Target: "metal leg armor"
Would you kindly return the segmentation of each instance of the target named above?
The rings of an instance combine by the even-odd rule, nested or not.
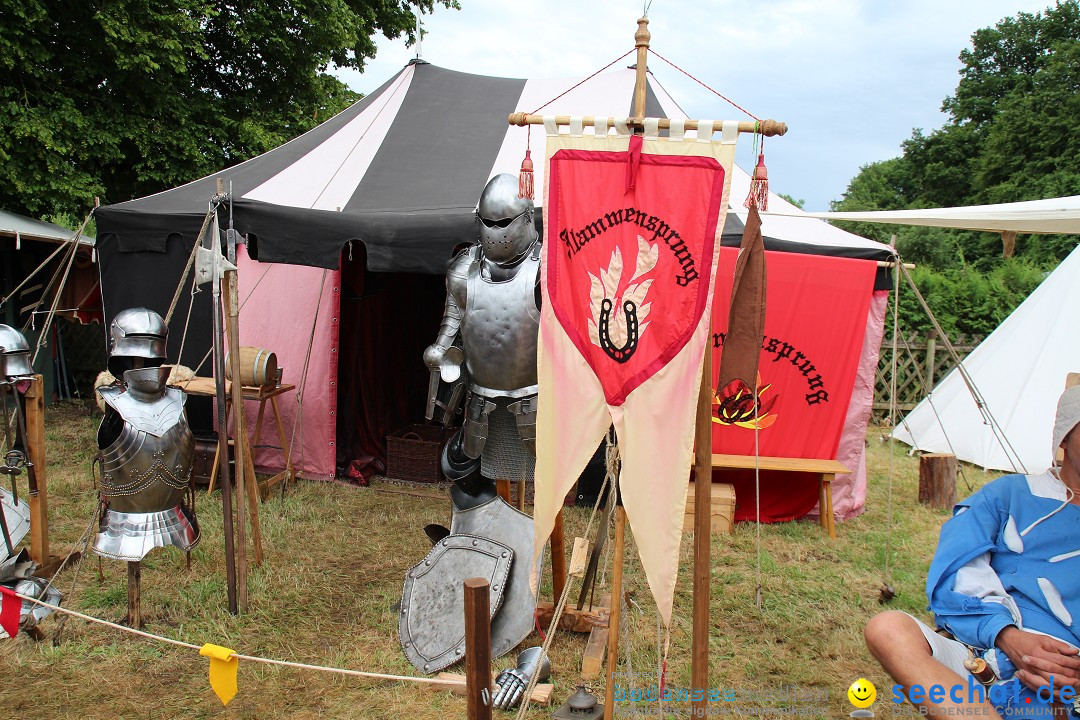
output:
[[[472,458],[480,457],[488,436],[488,419],[490,414],[495,408],[496,404],[474,392],[469,398],[466,410],[465,420],[463,426],[463,453]]]
[[[531,455],[536,456],[536,438],[537,396],[531,396],[509,404],[507,408],[515,417],[518,431],[522,444]]]

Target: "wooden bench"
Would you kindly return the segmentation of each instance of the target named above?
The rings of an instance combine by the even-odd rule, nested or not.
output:
[[[752,470],[756,467],[761,470],[791,472],[807,472],[819,475],[819,504],[820,521],[822,528],[828,532],[829,537],[835,539],[836,535],[831,488],[831,484],[836,474],[845,474],[851,471],[839,461],[833,460],[736,455],[712,454],[712,467],[720,469],[748,469]]]

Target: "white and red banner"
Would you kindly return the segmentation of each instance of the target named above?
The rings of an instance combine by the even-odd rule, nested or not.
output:
[[[706,343],[709,339],[713,282],[725,216],[737,130],[734,124],[725,124],[724,140],[549,135],[539,363],[539,379],[535,517],[536,548],[543,548],[563,499],[613,423],[622,457],[619,487],[644,570],[665,624],[670,621],[687,485],[694,438],[695,407]]]

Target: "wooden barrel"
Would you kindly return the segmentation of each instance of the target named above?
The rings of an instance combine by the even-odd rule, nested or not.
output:
[[[261,386],[276,385],[278,367],[275,353],[259,347],[248,347],[240,346],[239,351],[240,381],[243,386]],[[231,366],[228,353],[226,353],[225,362],[226,377],[230,380],[232,379]]]

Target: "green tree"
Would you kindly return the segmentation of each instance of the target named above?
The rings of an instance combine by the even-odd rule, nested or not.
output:
[[[93,3],[52,0],[0,0],[0,207],[37,216],[54,212],[81,215],[95,195],[110,203],[158,191],[233,164],[282,144],[359,99],[328,71],[334,66],[360,69],[375,54],[374,33],[414,39],[415,18],[406,0],[270,0],[262,3],[245,0],[99,0]],[[420,0],[422,11],[431,12],[435,5],[457,8],[457,0]]]
[[[942,104],[950,119],[940,129],[927,133],[917,129],[902,145],[902,156],[862,167],[833,209],[842,211],[879,210],[957,206],[1039,199],[1080,193],[1080,1],[1064,0],[1040,13],[1021,13],[973,33],[971,47],[960,52],[962,67],[956,92]],[[934,228],[843,223],[846,229],[886,243],[895,232],[900,255],[918,265],[912,276],[948,333],[984,334],[996,327],[1077,244],[1074,236],[1019,235],[1016,242],[1016,258],[1004,259],[999,234]],[[901,319],[905,328],[926,331],[931,327],[912,297],[901,288]]]

